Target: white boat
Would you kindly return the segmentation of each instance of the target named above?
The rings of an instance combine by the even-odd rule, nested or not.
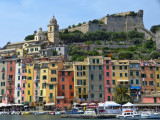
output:
[[[0,115],[8,115],[10,113],[8,112],[3,111],[5,112],[0,112]]]
[[[85,114],[93,114],[91,115],[95,114],[95,110],[90,109],[86,109],[84,113]]]
[[[144,112],[141,114],[141,118],[144,119],[160,119],[160,113],[156,113],[148,112]]]
[[[34,115],[44,115],[46,113],[42,112],[35,112]]]
[[[130,119],[139,119],[140,117],[140,113],[139,115],[136,111],[132,110],[127,110],[123,112],[122,111],[122,115],[119,115],[116,117],[121,119],[121,118],[125,119],[123,118]]]

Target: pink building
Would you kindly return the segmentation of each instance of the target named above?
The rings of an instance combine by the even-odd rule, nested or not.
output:
[[[156,94],[143,95],[142,100],[143,103],[160,103],[160,94],[158,93],[154,93]]]
[[[15,68],[16,60],[9,60],[7,64],[7,103],[14,103],[14,96],[15,92],[14,94],[15,86]]]
[[[105,57],[103,61],[104,71],[104,100],[107,101],[111,101],[112,99],[112,90],[111,92],[112,88],[112,73],[111,62],[111,58],[107,57]]]

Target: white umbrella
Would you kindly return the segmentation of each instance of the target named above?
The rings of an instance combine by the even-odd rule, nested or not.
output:
[[[11,104],[1,103],[0,102],[0,107],[6,107],[13,106]]]
[[[87,103],[82,103],[81,106],[87,106],[89,104]]]
[[[115,106],[121,106],[121,105],[113,101],[107,101],[104,103],[106,107]]]
[[[104,107],[104,103],[98,103],[99,108],[100,107]]]
[[[54,103],[46,103],[45,106],[54,106],[56,104]]]
[[[22,104],[11,104],[14,106],[25,106]]]
[[[91,103],[88,105],[96,105],[96,103]]]
[[[129,102],[121,106],[126,107],[131,107],[136,106],[136,105]]]

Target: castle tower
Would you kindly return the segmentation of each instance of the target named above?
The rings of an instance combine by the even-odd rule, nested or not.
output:
[[[59,26],[57,25],[57,21],[54,16],[53,17],[50,21],[50,22],[47,27],[48,27],[48,39],[49,41],[54,43],[57,44],[59,43]]]

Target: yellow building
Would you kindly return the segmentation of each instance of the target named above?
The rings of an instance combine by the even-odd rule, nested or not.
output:
[[[121,84],[128,86],[129,84],[129,61],[127,60],[114,60],[110,61],[112,62],[112,86],[113,84],[112,88],[116,87],[116,85]]]
[[[58,88],[58,74],[59,70],[63,68],[63,62],[60,60],[52,60],[54,61],[50,61],[49,65],[48,63],[48,69],[49,67],[48,72],[48,80],[46,84],[46,103],[56,103],[57,93],[58,93],[57,88],[58,90],[57,86]]]
[[[155,68],[156,66],[155,73],[155,83],[156,91],[160,91],[160,60],[155,60],[156,63]]]
[[[25,94],[25,101],[27,101],[31,103],[33,103],[33,93],[34,93],[33,89],[34,91],[33,86],[34,72],[34,64],[32,63],[28,64],[26,66],[26,76],[27,80],[26,78],[25,91],[26,91]]]
[[[74,99],[78,102],[82,101],[82,99],[85,100],[89,99],[88,98],[88,72],[89,68],[88,70],[88,65],[87,61],[83,61],[85,62],[75,62],[73,63],[74,77]]]
[[[47,60],[46,62],[42,62],[40,70],[40,88],[39,101],[44,102],[46,101],[46,85],[48,82],[49,76],[48,75],[49,71],[49,67],[48,66],[49,62]]]

